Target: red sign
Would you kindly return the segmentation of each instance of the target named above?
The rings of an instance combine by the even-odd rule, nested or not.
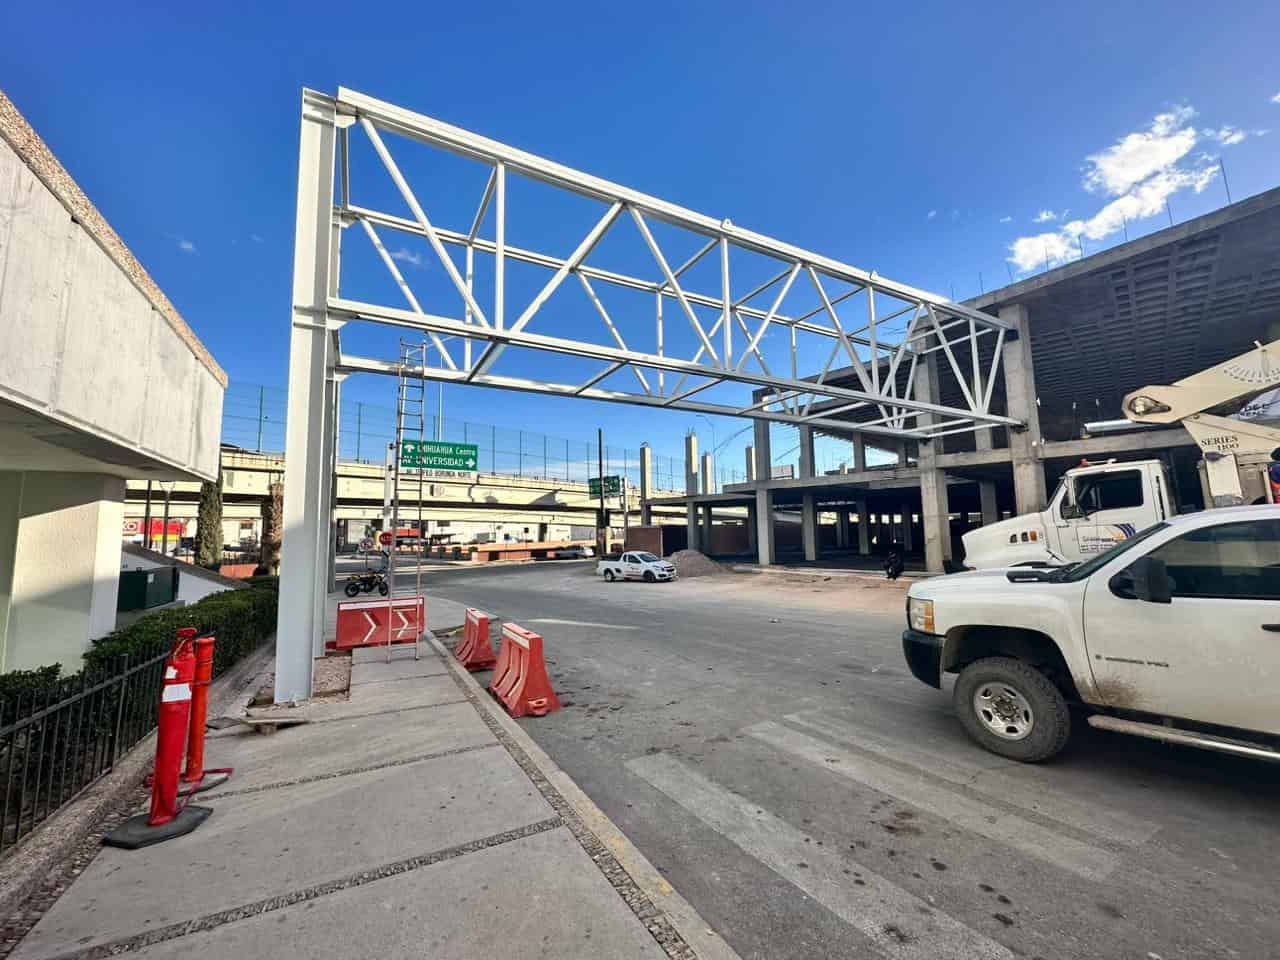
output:
[[[424,630],[424,596],[414,597],[342,601],[338,603],[336,648],[342,650],[356,647],[385,645],[390,637],[390,643],[414,643]]]
[[[393,537],[390,531],[380,533],[379,538],[379,542],[384,546],[390,546],[393,541]]]

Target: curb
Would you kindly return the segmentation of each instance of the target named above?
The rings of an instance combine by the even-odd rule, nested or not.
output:
[[[869,580],[877,582],[889,582],[883,573],[877,573],[867,570],[845,570],[837,568],[792,568],[773,565],[765,568],[749,564],[734,564],[729,567],[733,572],[769,576],[802,576],[835,579],[850,579]],[[898,579],[909,581],[928,579],[941,574],[931,574],[915,571],[904,571]]]
[[[153,760],[155,730],[133,746],[107,774],[39,825],[3,863],[3,879],[0,883],[0,924],[12,928],[14,915],[21,912],[26,929],[20,930],[23,936],[98,852],[97,835],[110,820],[134,808],[137,792]],[[219,715],[274,658],[274,637],[263,641],[259,648],[212,683],[210,691],[210,717]],[[38,896],[42,887],[49,888],[44,906],[27,903]],[[0,957],[17,943],[0,943]]]
[[[704,960],[742,960],[729,945],[671,885],[617,826],[491,697],[470,672],[457,663],[449,650],[436,636],[462,630],[460,626],[426,632],[426,640],[448,667],[455,681],[468,692],[468,700],[489,719],[491,727],[497,727],[525,753],[532,764],[553,789],[558,792],[585,828],[616,861],[634,885],[667,919],[670,925],[696,955]]]

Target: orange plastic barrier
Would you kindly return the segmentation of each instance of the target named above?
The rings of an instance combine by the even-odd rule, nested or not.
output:
[[[491,618],[488,614],[473,608],[467,608],[465,615],[463,638],[454,648],[455,658],[467,669],[473,672],[492,668],[496,660],[489,638]]]
[[[499,700],[514,719],[528,715],[541,716],[561,708],[561,704],[551,686],[545,667],[542,637],[517,625],[508,623],[503,625],[497,664],[489,689]]]

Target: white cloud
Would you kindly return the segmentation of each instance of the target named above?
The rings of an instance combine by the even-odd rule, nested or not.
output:
[[[937,209],[933,209],[928,212],[927,217],[928,220],[931,220],[935,219],[938,213]]]
[[[1188,105],[1157,115],[1146,130],[1128,134],[1106,149],[1086,158],[1082,185],[1087,191],[1104,193],[1112,199],[1090,217],[1067,220],[1067,211],[1042,210],[1034,219],[1036,223],[1060,222],[1057,230],[1018,238],[1010,245],[1008,261],[1024,273],[1081,257],[1081,240],[1099,241],[1126,230],[1128,223],[1165,213],[1170,197],[1181,190],[1204,191],[1221,172],[1216,158],[1202,152],[1190,157],[1200,134],[1225,146],[1239,143],[1248,134],[1230,125],[1198,132],[1190,123],[1196,112]]]
[[[197,248],[193,242],[187,239],[179,237],[177,240],[177,244],[180,251],[189,254],[198,254]]]
[[[1280,91],[1274,95],[1274,96],[1270,98],[1270,102],[1280,104]]]
[[[416,268],[422,269],[424,266],[424,259],[422,254],[402,247],[390,253],[392,259],[407,263]]]
[[[1214,140],[1225,146],[1235,145],[1241,142],[1248,136],[1247,132],[1231,125],[1225,125],[1217,130],[1211,129],[1201,129],[1201,134],[1207,138]]]
[[[999,223],[1007,223],[1012,222],[1013,218],[1012,216],[1004,216],[999,219]]]
[[[1137,184],[1160,171],[1169,169],[1193,149],[1197,141],[1197,132],[1191,124],[1196,112],[1189,106],[1180,106],[1153,118],[1149,129],[1128,134],[1109,147],[1086,158],[1084,188],[1091,192],[1101,192],[1113,196],[1120,196]]]
[[[258,243],[263,243],[265,238],[255,233],[251,233],[250,238],[253,242]]]

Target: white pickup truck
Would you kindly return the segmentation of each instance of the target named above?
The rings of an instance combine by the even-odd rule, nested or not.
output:
[[[610,583],[616,580],[642,580],[647,582],[664,581],[674,581],[678,576],[674,565],[650,553],[642,551],[627,551],[616,557],[601,559],[597,566],[597,573]]]
[[[910,670],[920,680],[940,689],[944,673],[956,674],[952,702],[970,738],[994,753],[1028,763],[1048,759],[1064,747],[1071,731],[1070,703],[1085,708],[1090,726],[1241,755],[1280,760],[1280,504],[1229,508],[1167,518],[1081,563],[1054,569],[1015,568],[962,573],[918,582],[909,589],[903,647]]]

